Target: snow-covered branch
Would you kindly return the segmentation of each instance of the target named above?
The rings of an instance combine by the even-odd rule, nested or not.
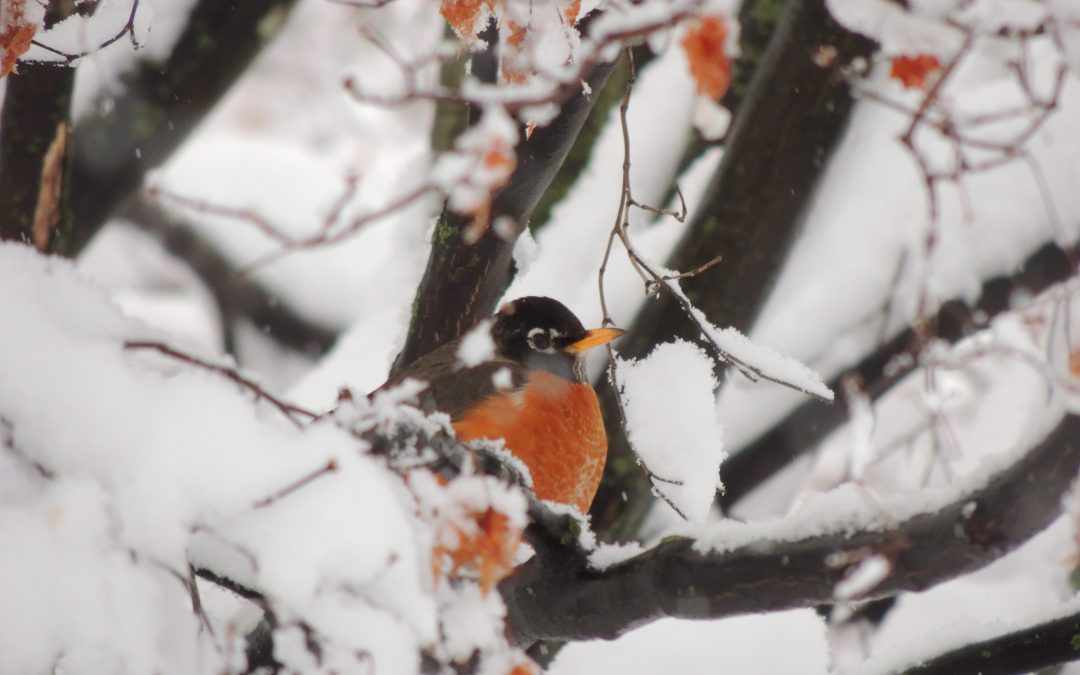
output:
[[[891,672],[901,671],[913,675],[953,675],[957,673],[1010,673],[1033,672],[1075,660],[1077,655],[1077,637],[1080,633],[1080,613],[1074,612],[1043,621],[1033,621],[1022,627],[1003,634],[981,640],[977,639],[947,652],[923,657],[916,662],[907,659],[904,663],[885,664],[874,661],[860,668],[860,672]]]
[[[505,186],[494,196],[487,219],[491,225],[482,229],[478,240],[468,236],[475,219],[445,207],[436,225],[426,271],[417,292],[418,299],[404,346],[395,361],[393,372],[399,371],[418,357],[454,338],[483,318],[491,314],[510,281],[513,249],[533,209],[554,178],[596,100],[579,89],[548,125],[536,129],[515,147],[516,165]],[[611,71],[612,64],[599,64],[586,77],[591,90],[600,90]]]
[[[745,334],[751,329],[797,235],[824,163],[841,138],[854,102],[846,73],[852,63],[865,58],[874,50],[870,41],[837,25],[826,10],[824,0],[802,0],[786,4],[779,25],[735,115],[720,165],[664,267],[681,271],[693,270],[720,256],[723,261],[681,283],[685,295],[703,315]],[[697,342],[700,331],[675,295],[665,293],[644,305],[619,348],[623,357],[640,358],[655,346],[676,337]],[[650,485],[638,474],[627,473],[603,485],[593,508],[595,526],[603,536],[617,539],[632,537],[650,500]],[[612,421],[619,419],[614,393],[604,382],[598,386],[608,421],[612,463],[631,456],[620,429]],[[822,65],[814,58],[827,45],[833,57]]]
[[[919,353],[930,341],[937,340],[952,344],[986,326],[993,318],[1010,309],[1016,293],[1038,295],[1053,285],[1071,277],[1075,272],[1076,246],[1065,248],[1050,242],[1034,251],[1012,275],[995,277],[984,282],[979,297],[970,303],[959,297],[942,303],[934,316],[898,332],[841,374],[831,379],[828,385],[840,397],[836,405],[827,406],[818,401],[805,401],[769,429],[734,453],[724,465],[725,492],[720,501],[728,508],[795,458],[813,449],[821,441],[849,419],[847,391],[843,384],[845,380],[859,381],[859,390],[875,401],[893,389],[895,385],[920,367]]]
[[[213,107],[265,44],[268,33],[279,29],[295,0],[232,4],[203,0],[194,3],[170,51],[137,61],[125,78],[126,87],[118,97],[106,92],[109,104],[95,107],[77,120],[73,133],[81,140],[72,149],[70,204],[78,219],[72,236],[65,242],[61,252],[70,255],[80,252],[110,216],[141,186],[146,172],[162,164]]]
[[[780,521],[781,535],[769,535],[769,526],[723,527],[705,538],[669,540],[646,552],[603,569],[592,569],[582,557],[564,555],[539,556],[524,565],[500,586],[508,605],[508,624],[519,644],[545,639],[574,640],[612,638],[632,628],[663,617],[715,618],[836,602],[840,586],[869,561],[882,561],[884,571],[846,596],[866,599],[926,588],[984,566],[1019,546],[1050,523],[1062,511],[1062,499],[1080,471],[1080,416],[1068,414],[1013,464],[984,479],[985,484],[935,497],[924,503],[902,502],[898,511],[888,512],[889,500],[880,505],[886,509],[879,517],[855,519],[849,505],[821,518],[810,530]],[[864,507],[869,495],[846,494]]]

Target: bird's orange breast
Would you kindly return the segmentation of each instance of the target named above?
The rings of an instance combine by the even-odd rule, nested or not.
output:
[[[464,441],[483,438],[505,440],[506,447],[528,467],[532,477],[534,491],[539,498],[574,506],[583,512],[587,512],[599,484],[606,458],[607,440],[597,398],[591,386],[583,383],[574,383],[544,371],[534,371],[524,389],[491,395],[453,423],[457,436]]]

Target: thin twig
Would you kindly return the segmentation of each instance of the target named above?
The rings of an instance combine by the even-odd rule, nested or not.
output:
[[[295,492],[319,478],[325,475],[336,472],[338,468],[337,462],[331,458],[326,464],[269,495],[254,502],[253,508],[258,509],[267,507]]]
[[[425,89],[418,86],[415,74],[432,61],[431,55],[416,62],[407,62],[399,57],[388,54],[398,67],[407,85],[403,93],[394,95],[380,95],[365,91],[351,76],[343,80],[343,87],[357,102],[392,107],[406,105],[416,101],[429,101],[469,106],[500,105],[513,115],[532,107],[555,104],[560,105],[580,91],[582,79],[598,65],[609,60],[606,56],[613,45],[626,45],[659,31],[672,27],[697,14],[703,2],[689,2],[685,7],[657,17],[647,16],[637,25],[598,36],[583,36],[582,50],[566,68],[556,72],[536,67],[534,77],[545,85],[538,88],[535,82],[526,85],[488,84],[472,82],[468,91],[454,91],[438,85]]]
[[[64,63],[70,64],[77,60],[104,49],[118,41],[126,35],[130,35],[133,49],[137,50],[141,48],[135,36],[134,27],[134,21],[138,10],[139,0],[132,0],[131,8],[126,22],[120,31],[108,38],[92,49],[76,53],[68,53],[45,44],[35,39],[31,40],[31,44],[62,58]],[[51,61],[33,60],[27,62],[39,63]]]
[[[356,216],[344,224],[340,223],[345,208],[357,191],[359,178],[353,173],[345,178],[342,192],[324,218],[318,230],[310,236],[296,238],[286,234],[284,230],[256,211],[249,209],[220,204],[172,192],[157,186],[149,188],[149,196],[163,198],[195,211],[247,223],[279,245],[279,248],[255,259],[241,270],[241,274],[249,274],[293,252],[337,244],[349,238],[366,226],[391,215],[415,202],[427,194],[437,189],[433,183],[425,183],[375,209]]]
[[[276,408],[291,422],[299,428],[303,426],[296,416],[306,417],[309,421],[316,418],[317,414],[294,404],[282,401],[255,382],[245,376],[232,367],[216,364],[179,350],[164,343],[156,341],[136,341],[124,341],[123,348],[127,350],[151,350],[185,363],[222,375],[255,395],[257,400],[264,400]]]

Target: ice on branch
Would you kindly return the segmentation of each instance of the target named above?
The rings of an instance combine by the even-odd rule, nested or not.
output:
[[[960,32],[942,22],[933,10],[923,12],[906,10],[903,5],[887,0],[827,0],[828,9],[837,21],[851,30],[864,34],[880,42],[883,53],[892,55],[905,54],[933,54],[943,58],[955,51],[961,44],[963,37]]]
[[[632,445],[655,478],[654,485],[683,515],[693,522],[704,522],[720,482],[719,467],[724,458],[721,427],[718,421],[714,395],[717,384],[713,374],[713,361],[699,347],[683,341],[659,345],[649,356],[637,361],[619,361],[617,370],[626,414],[628,435]]]

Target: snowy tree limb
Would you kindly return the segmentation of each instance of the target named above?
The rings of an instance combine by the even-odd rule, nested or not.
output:
[[[555,556],[542,550],[499,586],[508,606],[507,626],[520,644],[527,645],[539,639],[577,640],[614,637],[643,624],[665,617],[716,618],[835,602],[836,587],[863,559],[874,554],[889,560],[890,573],[864,595],[866,599],[925,588],[975,570],[1008,553],[1043,529],[1062,511],[1062,497],[1080,470],[1080,416],[1067,415],[1047,436],[1013,464],[990,478],[985,486],[941,508],[919,514],[888,527],[875,527],[830,533],[792,541],[761,541],[718,553],[700,553],[692,539],[669,540],[644,553],[601,571],[591,570],[583,557],[561,551]]]
[[[1001,675],[1034,672],[1054,665],[1079,660],[1078,639],[1080,632],[1080,614],[1073,614],[1034,625],[993,638],[969,644],[904,668],[905,673],[923,675],[950,675],[956,673],[980,673],[984,675]]]
[[[602,90],[593,94],[597,100],[566,158],[552,182],[550,188],[544,192],[533,213],[529,225],[534,234],[545,225],[553,209],[568,193],[584,170],[591,156],[595,144],[610,118],[611,112],[618,104],[626,86],[629,69],[627,60],[623,58],[615,64],[612,75]],[[639,74],[656,57],[646,43],[632,48],[634,67]]]
[[[595,98],[580,92],[562,105],[559,115],[545,127],[538,128],[516,147],[517,165],[507,185],[493,200],[490,217],[492,222],[507,216],[518,228],[513,234],[499,233],[495,227],[488,227],[478,241],[469,244],[463,234],[473,219],[444,208],[433,234],[431,252],[425,273],[417,292],[412,320],[405,344],[394,365],[391,375],[399,371],[418,357],[451,340],[483,318],[491,314],[511,279],[512,252],[518,235],[564,160],[595,102]],[[611,72],[612,64],[597,65],[587,80],[592,91],[599,91]]]
[[[699,208],[665,267],[676,270],[692,270],[720,255],[724,262],[681,284],[688,298],[717,324],[748,332],[777,277],[826,162],[844,132],[853,103],[846,72],[852,62],[871,54],[873,43],[840,27],[830,16],[823,0],[789,1],[765,55],[755,73],[727,139],[724,156]],[[607,382],[599,386],[610,442],[608,470],[592,510],[596,530],[605,538],[630,539],[651,503],[649,486],[635,463],[618,426],[617,403]],[[662,297],[647,303],[619,347],[622,355],[632,358],[643,356],[655,345],[677,336],[695,340],[698,332],[674,298]],[[827,47],[835,52],[823,68],[818,54]]]
[[[326,353],[337,338],[337,332],[299,314],[250,275],[241,275],[216,247],[197,234],[190,224],[161,208],[159,204],[139,195],[124,207],[122,215],[152,236],[168,252],[184,261],[211,291],[221,314],[226,351],[235,354],[234,324],[240,320],[249,321],[279,343],[297,351],[314,356]]]
[[[875,401],[918,367],[918,351],[928,338],[934,338],[954,343],[978,329],[995,316],[1010,308],[1015,291],[1037,294],[1074,274],[1077,245],[1064,249],[1050,242],[1039,248],[1027,258],[1013,275],[997,277],[984,282],[980,296],[972,307],[959,298],[944,303],[930,322],[905,328],[845,372],[828,383],[839,399],[832,405],[824,405],[819,401],[807,400],[766,432],[736,452],[725,461],[723,469],[726,490],[720,501],[725,508],[729,507],[801,454],[811,450],[830,433],[848,420],[847,389],[841,384],[846,378],[855,377],[860,384],[860,390]],[[977,314],[982,321],[974,321]]]
[[[108,110],[95,110],[79,121],[73,132],[70,201],[76,220],[72,235],[60,248],[61,254],[76,255],[90,240],[109,217],[140,187],[145,173],[164,162],[226,92],[285,19],[295,0],[275,0],[251,3],[230,3],[202,0],[192,9],[186,26],[165,63],[143,60],[125,79],[124,94],[116,97]]]

